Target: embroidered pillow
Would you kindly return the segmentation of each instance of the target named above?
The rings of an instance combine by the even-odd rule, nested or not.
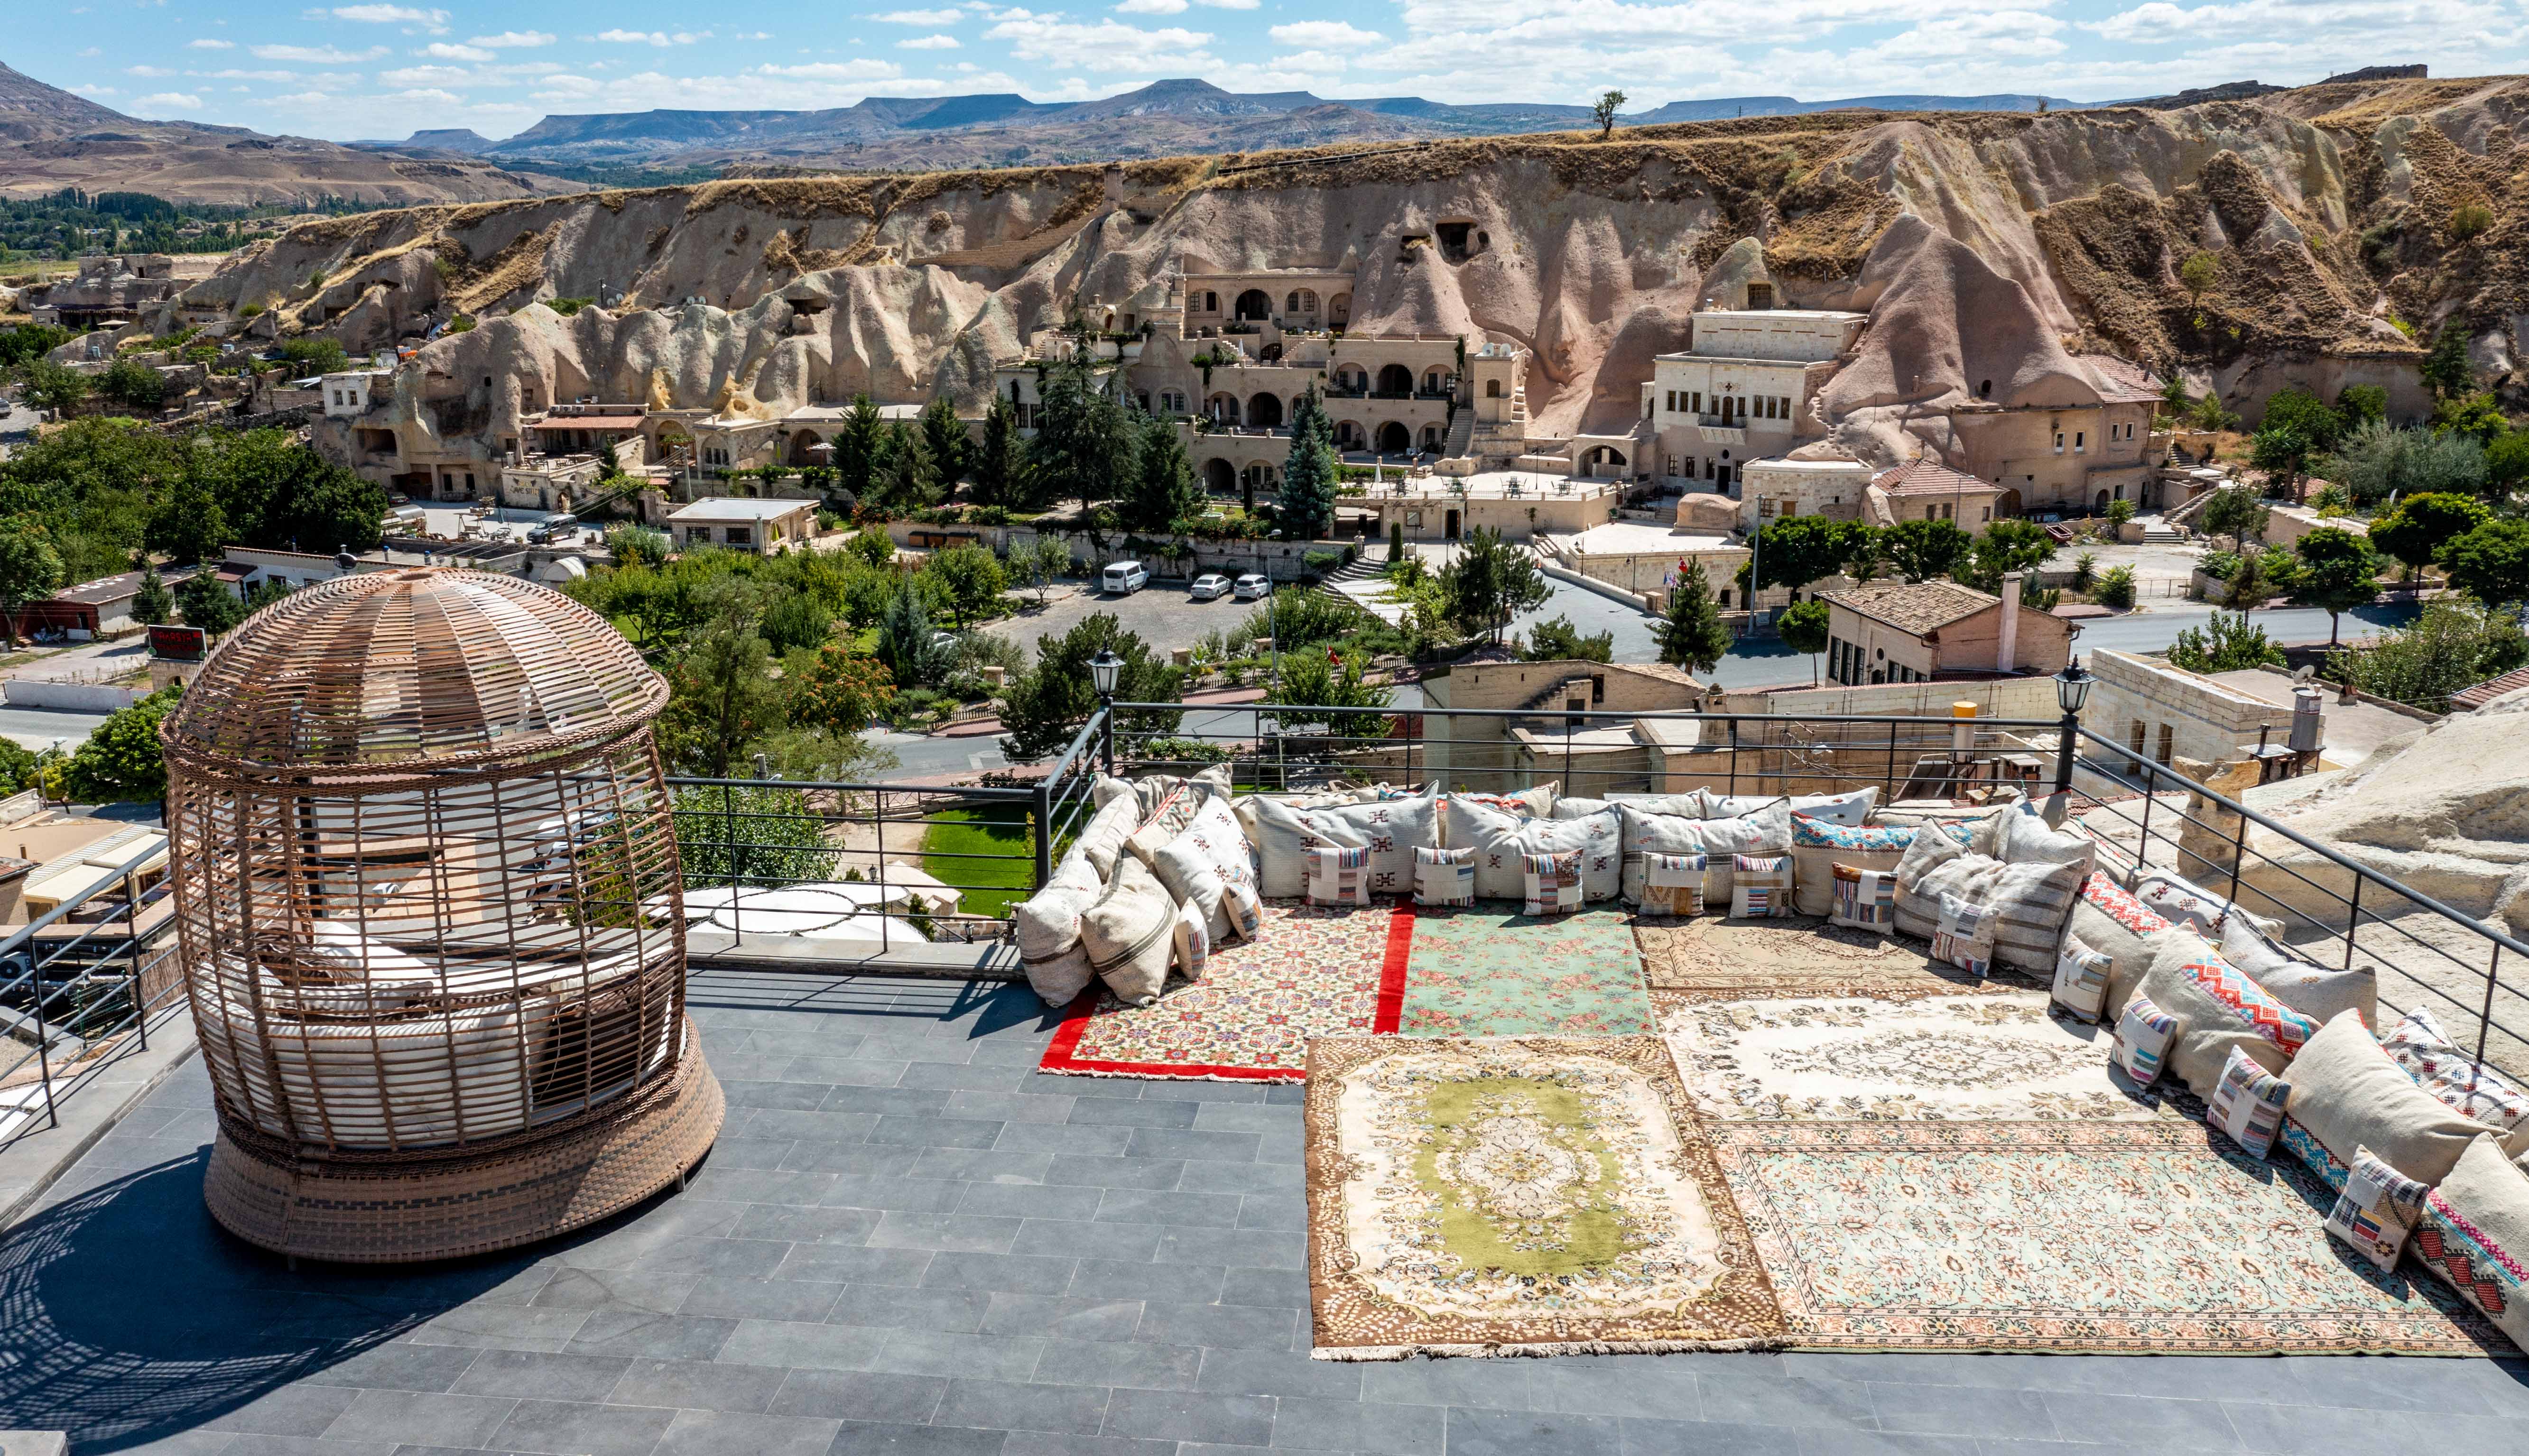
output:
[[[1094,980],[1096,974],[1081,940],[1083,914],[1103,895],[1103,884],[1084,852],[1076,848],[1065,855],[1047,884],[1037,893],[1011,907],[1011,916],[1024,971],[1031,987],[1049,1007],[1067,1006]]]
[[[2505,1159],[2498,1143],[2481,1137],[2464,1152],[2449,1176],[2426,1196],[2423,1219],[2411,1241],[2423,1263],[2486,1315],[2517,1344],[2529,1349],[2529,1178]]]
[[[1414,846],[1438,843],[1436,787],[1403,799],[1378,799],[1320,809],[1298,809],[1258,795],[1242,801],[1243,817],[1260,851],[1259,894],[1267,899],[1304,895],[1307,867],[1303,851],[1318,847],[1369,848],[1365,882],[1365,894],[1402,894],[1411,891]]]
[[[2427,1008],[2417,1007],[2382,1039],[2381,1049],[2430,1096],[2473,1120],[2507,1133],[2529,1121],[2529,1098],[2491,1068],[2476,1063],[2466,1051],[2451,1043]]]
[[[2165,870],[2140,874],[2134,884],[2134,896],[2146,907],[2172,923],[2189,922],[2201,935],[2217,936],[2228,919],[2235,913],[2260,930],[2269,934],[2281,930],[2281,921],[2240,910],[2230,900]]]
[[[1204,974],[1211,945],[1207,913],[1200,907],[1190,902],[1178,907],[1177,919],[1173,927],[1173,959],[1176,970],[1190,982],[1199,982]]]
[[[1702,853],[1673,853],[1645,852],[1643,864],[1643,882],[1639,903],[1643,914],[1678,916],[1692,916],[1706,913],[1705,888],[1710,856]]]
[[[2184,1020],[2186,1029],[2169,1056],[2172,1068],[2197,1096],[2209,1098],[2221,1076],[2231,1047],[2237,1046],[2268,1071],[2280,1073],[2319,1030],[2318,1024],[2287,1006],[2212,950],[2194,931],[2180,928],[2160,939],[2157,953],[2141,988],[2155,1002]]]
[[[1362,906],[1369,903],[1369,869],[1371,850],[1367,847],[1311,847],[1304,851],[1307,866],[1306,896],[1310,904]]]
[[[2377,969],[2368,963],[2334,969],[2308,960],[2255,928],[2241,915],[2225,920],[2219,944],[2223,955],[2289,1006],[2323,1024],[2347,1008],[2356,1011],[2366,1026],[2377,1026]]]
[[[1242,887],[1244,904],[1254,906],[1255,851],[1227,801],[1217,797],[1205,800],[1184,832],[1158,849],[1150,862],[1157,878],[1179,903],[1195,903],[1205,911],[1211,940],[1221,944],[1231,938],[1252,939],[1255,922],[1236,916],[1237,902],[1227,893],[1228,886]]]
[[[2068,925],[2068,933],[2079,937],[2092,950],[2109,955],[2113,962],[2101,1019],[2112,1020],[2148,972],[2157,951],[2157,939],[2172,929],[2169,922],[2146,908],[2103,872],[2092,872],[2084,880]]]
[[[1157,1000],[1173,957],[1173,932],[1179,910],[1149,867],[1136,858],[1124,856],[1103,895],[1083,913],[1081,936],[1093,968],[1116,998],[1129,1005],[1147,1005]]]
[[[1830,865],[1832,889],[1828,912],[1829,923],[1884,936],[1893,929],[1896,882],[1893,870],[1866,869],[1840,862]],[[1805,881],[1796,882],[1796,899],[1805,890]],[[1796,858],[1796,877],[1801,872]]]
[[[2357,1148],[2346,1181],[2327,1218],[2326,1230],[2355,1249],[2384,1270],[2394,1270],[2405,1242],[2421,1218],[2428,1187],[2397,1172],[2364,1148]]]
[[[1990,974],[1998,918],[1992,905],[1970,901],[1956,893],[1944,893],[1931,950],[1934,959],[1945,961],[1981,979]]]
[[[1733,856],[1732,904],[1730,915],[1734,918],[1785,918],[1794,914],[1793,902],[1794,875],[1790,855],[1752,856],[1744,854]]]
[[[2431,1186],[2445,1179],[2469,1143],[2493,1130],[2435,1099],[2394,1061],[2353,1014],[2341,1012],[2310,1040],[2290,1065],[2291,1097],[2287,1108],[2290,1118],[2339,1162],[2348,1163],[2356,1147],[2366,1147],[2399,1173]],[[2516,1157],[2529,1142],[2529,1127],[2501,1135],[2506,1151]]]
[[[1841,825],[1795,810],[1791,816],[1796,910],[1803,916],[1831,916],[1836,865],[1843,864],[1861,871],[1894,871],[1916,833],[1910,827]]]
[[[1415,902],[1424,906],[1472,906],[1476,899],[1474,863],[1477,852],[1471,847],[1452,849],[1417,845],[1415,852]]]
[[[1578,911],[1583,906],[1582,851],[1523,855],[1525,894],[1524,914],[1534,917],[1558,915]]]
[[[2081,1022],[2094,1024],[2101,1019],[2113,961],[2107,953],[2094,950],[2076,937],[2068,935],[2059,953],[2051,993],[2052,1001]]]
[[[1621,800],[1617,805],[1623,862],[1620,892],[1627,901],[1639,903],[1641,895],[1644,855],[1654,852],[1677,854],[1707,854],[1706,901],[1720,903],[1731,892],[1736,855],[1781,855],[1792,848],[1792,827],[1789,809],[1779,800],[1745,816],[1722,819],[1696,819],[1679,815],[1652,813]]]
[[[1453,793],[1444,800],[1439,842],[1449,848],[1474,847],[1477,893],[1482,898],[1521,898],[1524,894],[1524,855],[1581,852],[1585,900],[1594,901],[1616,898],[1622,882],[1617,814],[1612,810],[1574,820],[1516,818],[1477,801],[1475,796]]]
[[[1708,788],[1695,790],[1700,800],[1702,818],[1726,818],[1742,816],[1781,801],[1791,813],[1826,823],[1857,828],[1867,824],[1879,792],[1877,784],[1845,793],[1807,795],[1732,795],[1717,793]]]
[[[2083,881],[2082,895],[2085,902],[2100,910],[2133,936],[2148,936],[2171,930],[2173,922],[2144,905],[2135,895],[2118,885],[2105,873],[2094,871]]]
[[[2235,1140],[2251,1156],[2262,1159],[2270,1156],[2289,1094],[2289,1087],[2233,1046],[2208,1108],[2208,1122]]]
[[[2113,1052],[2118,1064],[2137,1087],[2148,1087],[2158,1078],[2164,1068],[2166,1052],[2179,1031],[2179,1019],[2160,1009],[2146,995],[2138,994],[2129,998],[2117,1024]]]

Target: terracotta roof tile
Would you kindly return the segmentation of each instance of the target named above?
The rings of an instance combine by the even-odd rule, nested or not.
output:
[[[1920,583],[1876,583],[1844,590],[1818,593],[1822,600],[1918,636],[1999,605],[2000,599],[1951,582],[1933,581]]]
[[[1872,478],[1871,484],[1892,496],[1943,496],[1963,494],[1998,494],[2002,487],[1953,468],[1927,455],[1906,464],[1881,471]]]
[[[2453,712],[2480,708],[2500,696],[2529,687],[2529,668],[2523,668],[2484,681],[2449,695],[2448,706]]]

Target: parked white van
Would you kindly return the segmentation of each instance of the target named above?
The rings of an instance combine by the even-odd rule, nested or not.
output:
[[[1106,565],[1102,574],[1102,591],[1111,594],[1130,594],[1142,588],[1150,578],[1150,573],[1140,561],[1123,561]]]

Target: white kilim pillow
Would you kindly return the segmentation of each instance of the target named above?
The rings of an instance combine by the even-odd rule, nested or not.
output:
[[[1475,902],[1475,848],[1450,849],[1417,845],[1415,852],[1415,901],[1421,906],[1472,906]]]
[[[1993,905],[1969,901],[1957,893],[1946,892],[1941,895],[1941,910],[1931,947],[1932,956],[1981,978],[1989,976],[1998,922]]]
[[[1734,918],[1772,918],[1793,916],[1794,872],[1790,854],[1763,855],[1733,855],[1732,907],[1729,915]]]
[[[1690,916],[1705,913],[1705,887],[1709,858],[1705,853],[1672,853],[1646,852],[1643,858],[1643,885],[1639,906],[1643,914]]]
[[[1840,863],[1832,864],[1832,895],[1828,914],[1829,924],[1866,931],[1883,937],[1893,929],[1896,883],[1894,872],[1862,869]]]
[[[2268,1071],[2233,1045],[2213,1098],[2208,1105],[2208,1123],[2232,1136],[2252,1157],[2267,1158],[2278,1135],[2289,1093],[2288,1085]]]
[[[1321,905],[1366,905],[1369,901],[1369,866],[1372,851],[1366,847],[1312,847],[1304,851],[1307,867],[1306,885],[1308,903]]]
[[[1173,929],[1173,956],[1176,967],[1190,983],[1200,981],[1205,971],[1211,944],[1207,912],[1192,901],[1179,905],[1177,919]]]
[[[2102,1014],[2114,959],[2104,951],[2094,950],[2076,937],[2068,935],[2059,955],[2050,998],[2070,1014],[2086,1023],[2096,1023]]]
[[[2394,1269],[2406,1240],[2422,1216],[2428,1187],[2404,1176],[2374,1156],[2366,1147],[2358,1147],[2343,1189],[2327,1217],[2325,1228],[2385,1270]]]
[[[2165,1066],[2167,1052],[2178,1036],[2180,1019],[2162,1010],[2139,991],[2128,998],[2116,1029],[2113,1053],[2120,1067],[2136,1086],[2148,1087],[2159,1077]]]
[[[1584,851],[1573,850],[1559,853],[1522,855],[1525,887],[1524,914],[1534,917],[1559,915],[1579,910],[1585,902],[1581,865]]]

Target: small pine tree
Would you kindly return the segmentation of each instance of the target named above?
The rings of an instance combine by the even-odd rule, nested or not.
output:
[[[951,653],[946,643],[935,643],[932,621],[909,578],[900,584],[886,610],[875,646],[877,656],[888,670],[897,684],[907,687],[936,686],[947,676]]]
[[[1295,404],[1291,417],[1291,444],[1284,467],[1280,496],[1280,518],[1289,537],[1300,540],[1318,539],[1333,529],[1338,463],[1330,426],[1313,386]]]
[[[170,622],[174,614],[174,597],[153,566],[144,567],[131,610],[131,618],[135,621],[147,627]]]
[[[1125,494],[1123,515],[1128,528],[1164,532],[1177,522],[1201,514],[1206,499],[1172,420],[1146,417],[1141,423],[1141,447],[1138,452],[1137,476]]]
[[[970,469],[970,438],[963,422],[957,415],[954,404],[944,394],[933,397],[920,417],[920,430],[937,478],[942,485],[952,488]]]
[[[936,505],[942,496],[941,481],[924,433],[899,422],[888,432],[885,462],[875,476],[874,487],[879,502],[891,509],[911,511]]]
[[[2424,382],[2432,388],[2437,398],[2446,400],[2466,395],[2474,386],[2474,377],[2468,353],[2466,333],[2459,320],[2454,317],[2445,324],[2418,372]]]
[[[864,393],[855,397],[834,441],[833,462],[838,473],[840,487],[857,503],[869,499],[881,463],[887,438],[878,405]]]
[[[1716,667],[1728,650],[1730,639],[1703,570],[1690,564],[1670,593],[1667,609],[1657,630],[1661,662],[1697,672],[1709,672]]]
[[[986,414],[982,439],[968,467],[974,480],[974,498],[977,504],[1008,506],[1019,498],[1024,453],[1015,408],[1010,401],[996,394]]]

